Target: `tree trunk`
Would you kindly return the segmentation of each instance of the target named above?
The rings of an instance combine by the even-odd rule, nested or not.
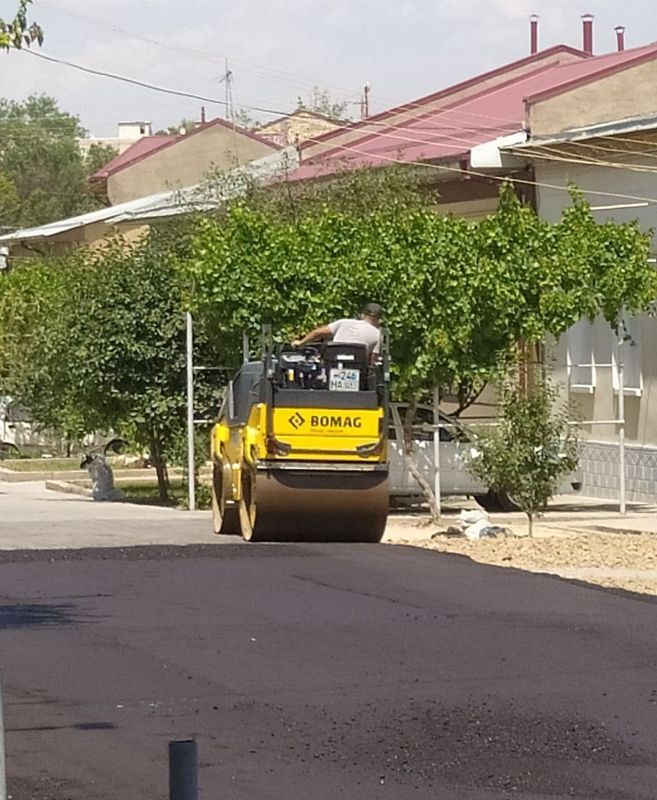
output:
[[[529,537],[533,537],[534,514],[530,512],[527,512],[528,521]]]
[[[404,446],[404,456],[406,467],[417,482],[422,490],[427,500],[433,522],[437,524],[440,523],[440,511],[433,488],[420,471],[415,457],[413,445],[412,430],[413,420],[417,405],[417,398],[412,398],[409,402],[408,408],[404,420],[403,430]]]
[[[170,499],[169,492],[169,480],[166,462],[161,442],[155,433],[149,434],[151,461],[156,470],[158,485],[159,499],[164,503],[168,503]]]

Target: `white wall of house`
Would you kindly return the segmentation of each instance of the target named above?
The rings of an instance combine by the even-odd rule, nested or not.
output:
[[[643,315],[625,318],[625,341],[619,345],[619,338],[603,319],[579,321],[554,347],[552,356],[556,381],[570,388],[570,396],[585,420],[612,420],[618,418],[619,384],[619,363],[621,358],[624,366],[624,396],[626,427],[628,500],[657,501],[657,320]],[[612,220],[618,222],[638,221],[642,230],[657,229],[657,203],[646,204],[630,197],[607,196],[603,193],[639,197],[657,198],[657,183],[655,173],[608,167],[555,163],[536,163],[536,182],[562,188],[537,187],[538,212],[545,219],[556,223],[570,201],[566,188],[571,182],[584,191],[601,193],[586,195],[597,221]],[[591,425],[584,427],[586,442],[583,461],[585,484],[589,493],[614,499],[618,492],[618,427],[613,425]],[[640,154],[622,161],[629,166],[650,162],[650,158]],[[606,140],[605,147],[622,147]],[[614,153],[614,162],[622,154]]]

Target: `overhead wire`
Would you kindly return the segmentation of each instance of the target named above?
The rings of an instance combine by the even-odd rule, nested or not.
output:
[[[226,100],[208,97],[187,91],[172,89],[160,86],[138,79],[89,67],[32,50],[19,51],[40,59],[72,68],[85,73],[118,81],[164,94],[199,100],[208,103],[219,105],[227,108]],[[285,111],[247,104],[242,106],[253,111],[259,111],[277,116],[286,115]],[[459,137],[452,137],[452,140],[469,146],[481,143]],[[486,126],[486,130],[491,132],[504,130],[501,125],[498,129],[494,126]],[[429,144],[424,140],[418,139],[414,140],[406,137],[406,141],[413,141],[418,144]],[[440,110],[440,113],[447,114],[451,113],[450,109]],[[384,135],[385,131],[381,133],[375,132],[367,136]],[[398,137],[400,141],[404,141],[404,137]],[[393,126],[393,130],[398,126]]]
[[[223,64],[227,56],[219,56],[177,44],[168,44],[125,29],[112,23],[107,23],[94,17],[65,9],[59,7],[47,0],[40,0],[55,10],[107,28],[123,35],[131,36],[169,51],[173,50],[182,52]],[[427,112],[427,99],[432,95],[428,95],[419,101],[409,101],[398,105],[392,110],[401,113],[416,109]],[[254,67],[247,61],[238,58],[230,57],[231,64],[239,64],[258,71],[265,76],[268,71],[279,72],[283,74],[297,78],[295,74],[284,71],[277,68],[260,66]],[[489,114],[483,115],[461,109],[462,114],[476,118],[508,122],[507,118],[498,117]],[[343,94],[359,96],[359,91],[331,84],[330,89],[336,89]],[[353,124],[363,123],[366,127],[372,124],[390,124],[384,122],[380,123],[368,119],[357,121]],[[310,84],[303,82],[298,82],[307,88]],[[268,113],[263,109],[263,113]]]
[[[368,158],[376,158],[390,163],[394,163],[406,166],[413,166],[445,172],[457,173],[463,176],[480,177],[490,181],[502,183],[510,182],[516,184],[534,186],[568,192],[570,188],[567,186],[508,176],[498,176],[473,170],[422,161],[404,161],[387,156],[374,154],[351,147],[343,145],[338,147],[342,150],[355,153]],[[582,189],[583,194],[588,195],[642,201],[657,205],[657,198],[652,198],[621,193]],[[294,173],[290,179],[294,182]],[[320,171],[317,177],[322,177]],[[317,167],[320,165],[308,165]]]
[[[242,59],[224,55],[220,56],[212,53],[183,45],[163,42],[105,21],[93,16],[65,9],[47,0],[41,0],[42,4],[49,7],[53,10],[112,31],[120,35],[128,36],[168,51],[174,51],[186,53],[199,59],[223,64],[228,57],[231,63],[239,64],[249,70],[263,74],[271,73],[270,78],[282,82],[288,82],[304,89],[313,88],[313,83],[302,79],[296,74],[275,67],[253,64]],[[354,89],[332,85],[331,88],[349,96],[357,96],[358,91]],[[318,81],[314,85],[324,82]]]
[[[226,101],[215,98],[208,98],[194,93],[171,89],[154,85],[147,82],[87,67],[31,50],[20,51],[50,62],[64,65],[96,76],[109,78],[158,92],[200,100],[219,105],[226,106]],[[351,152],[370,159],[374,158],[391,163],[422,167],[463,174],[463,169],[418,161],[405,161],[387,156],[381,153],[372,153],[348,146],[334,144],[331,149],[337,149],[343,152]],[[655,199],[620,193],[591,190],[586,190],[584,193],[599,196],[646,201],[652,203],[657,203]],[[567,191],[567,187],[528,180],[513,178],[514,183],[523,184]],[[509,181],[509,178],[468,170],[466,174],[501,182]],[[253,110],[259,110],[278,115],[285,113],[279,110],[267,109],[254,106],[245,106]],[[424,140],[414,140],[407,137],[396,137],[401,141],[426,145],[431,143]],[[324,143],[324,140],[318,137],[308,137],[307,141]],[[371,136],[385,136],[386,132],[376,133]]]
[[[530,149],[532,157],[536,157],[562,163],[570,163],[590,166],[594,166],[640,172],[657,173],[657,166],[641,165],[636,165],[610,161],[587,156],[578,157],[574,156],[569,157],[556,148],[537,145],[533,145],[525,149],[511,147],[507,148],[512,152],[528,155]]]

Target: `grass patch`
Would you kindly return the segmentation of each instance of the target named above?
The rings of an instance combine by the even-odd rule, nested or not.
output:
[[[187,508],[188,502],[187,484],[182,481],[173,479],[170,483],[170,502],[164,502],[160,499],[157,484],[145,481],[132,483],[118,482],[116,484],[123,494],[123,501],[138,504],[170,507]],[[210,509],[211,503],[209,487],[202,485],[197,487],[196,493],[197,509]]]
[[[20,472],[45,472],[80,470],[80,456],[75,458],[29,459],[8,459],[0,461],[0,467],[10,470]]]

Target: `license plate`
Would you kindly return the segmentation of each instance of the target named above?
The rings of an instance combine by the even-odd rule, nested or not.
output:
[[[360,374],[359,370],[347,369],[343,369],[331,368],[329,378],[329,389],[336,391],[359,391],[359,380]]]

